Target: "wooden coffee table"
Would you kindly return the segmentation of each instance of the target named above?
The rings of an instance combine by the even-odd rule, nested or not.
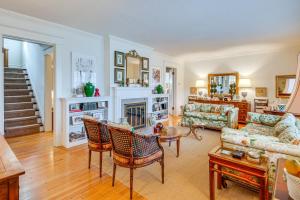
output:
[[[217,145],[209,154],[209,170],[210,192],[210,199],[213,200],[215,199],[215,184],[214,173],[217,172],[217,188],[222,190],[223,175],[230,177],[236,180],[240,180],[240,181],[256,188],[260,191],[260,199],[268,200],[268,167],[267,163],[257,164],[251,163],[244,158],[240,159],[233,158],[232,156],[223,154],[221,152],[221,147]],[[255,182],[237,174],[231,173],[230,174],[231,170],[237,171],[242,172],[243,174],[257,177],[259,179],[259,183]],[[232,169],[228,171],[223,170],[224,167],[230,169]]]
[[[192,133],[195,137],[196,139],[200,141],[202,140],[202,136],[199,134],[198,133],[199,130],[202,130],[203,131],[205,127],[205,125],[203,124],[192,124],[188,127],[190,128],[189,132],[185,135],[183,136],[186,137],[188,136]]]
[[[182,133],[178,128],[174,127],[166,127],[167,131],[162,131],[158,133],[154,133],[154,131],[153,127],[149,127],[141,129],[137,132],[141,132],[141,134],[159,134],[160,136],[160,142],[168,142],[170,146],[171,142],[172,142],[176,141],[177,149],[177,157],[179,157],[180,147],[180,140],[182,136]]]

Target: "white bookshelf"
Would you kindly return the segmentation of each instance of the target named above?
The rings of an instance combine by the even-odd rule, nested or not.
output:
[[[157,124],[159,122],[162,122],[168,120],[169,112],[169,95],[167,94],[153,94],[151,98],[151,110],[153,115],[155,116]]]
[[[63,145],[68,148],[82,144],[86,143],[87,141],[84,125],[80,118],[86,115],[94,117],[100,120],[108,120],[110,104],[110,97],[84,97],[80,98],[61,98],[62,103],[63,119]]]

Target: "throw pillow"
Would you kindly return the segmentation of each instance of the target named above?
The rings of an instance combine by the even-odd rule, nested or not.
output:
[[[221,105],[212,105],[211,108],[211,113],[220,113],[221,109]]]
[[[288,113],[286,114],[282,117],[282,118],[275,126],[275,131],[277,134],[278,135],[287,128],[293,126],[295,126],[296,119],[294,115]]]
[[[261,123],[261,124],[269,126],[272,126],[273,127],[276,123],[280,121],[281,117],[276,115],[265,114],[261,114],[259,117],[259,119]]]
[[[209,104],[202,104],[201,108],[201,112],[203,112],[210,113],[211,111],[211,105]]]
[[[280,142],[285,143],[294,143],[295,140],[299,140],[300,139],[299,135],[299,131],[296,126],[291,126],[287,128],[280,133],[278,137]]]

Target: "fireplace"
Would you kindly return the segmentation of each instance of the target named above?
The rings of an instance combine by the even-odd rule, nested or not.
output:
[[[146,122],[147,106],[146,101],[142,102],[126,103],[122,104],[124,105],[123,110],[124,108],[124,117],[126,117],[129,124],[135,128],[135,129],[142,128],[146,127]]]

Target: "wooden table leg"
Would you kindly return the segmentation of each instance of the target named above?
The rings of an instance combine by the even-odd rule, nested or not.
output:
[[[218,189],[222,189],[222,174],[218,172],[217,173],[217,187]],[[220,172],[221,170],[221,166],[218,165],[217,168]]]
[[[176,142],[177,144],[177,157],[179,157],[180,147],[180,138],[178,138]]]
[[[268,200],[268,181],[264,178],[261,179],[260,187],[260,191],[259,196],[260,194],[260,200]]]
[[[210,195],[210,200],[215,200],[215,197],[214,184],[215,186],[214,181],[214,162],[213,164],[210,160],[209,162],[209,179]]]

